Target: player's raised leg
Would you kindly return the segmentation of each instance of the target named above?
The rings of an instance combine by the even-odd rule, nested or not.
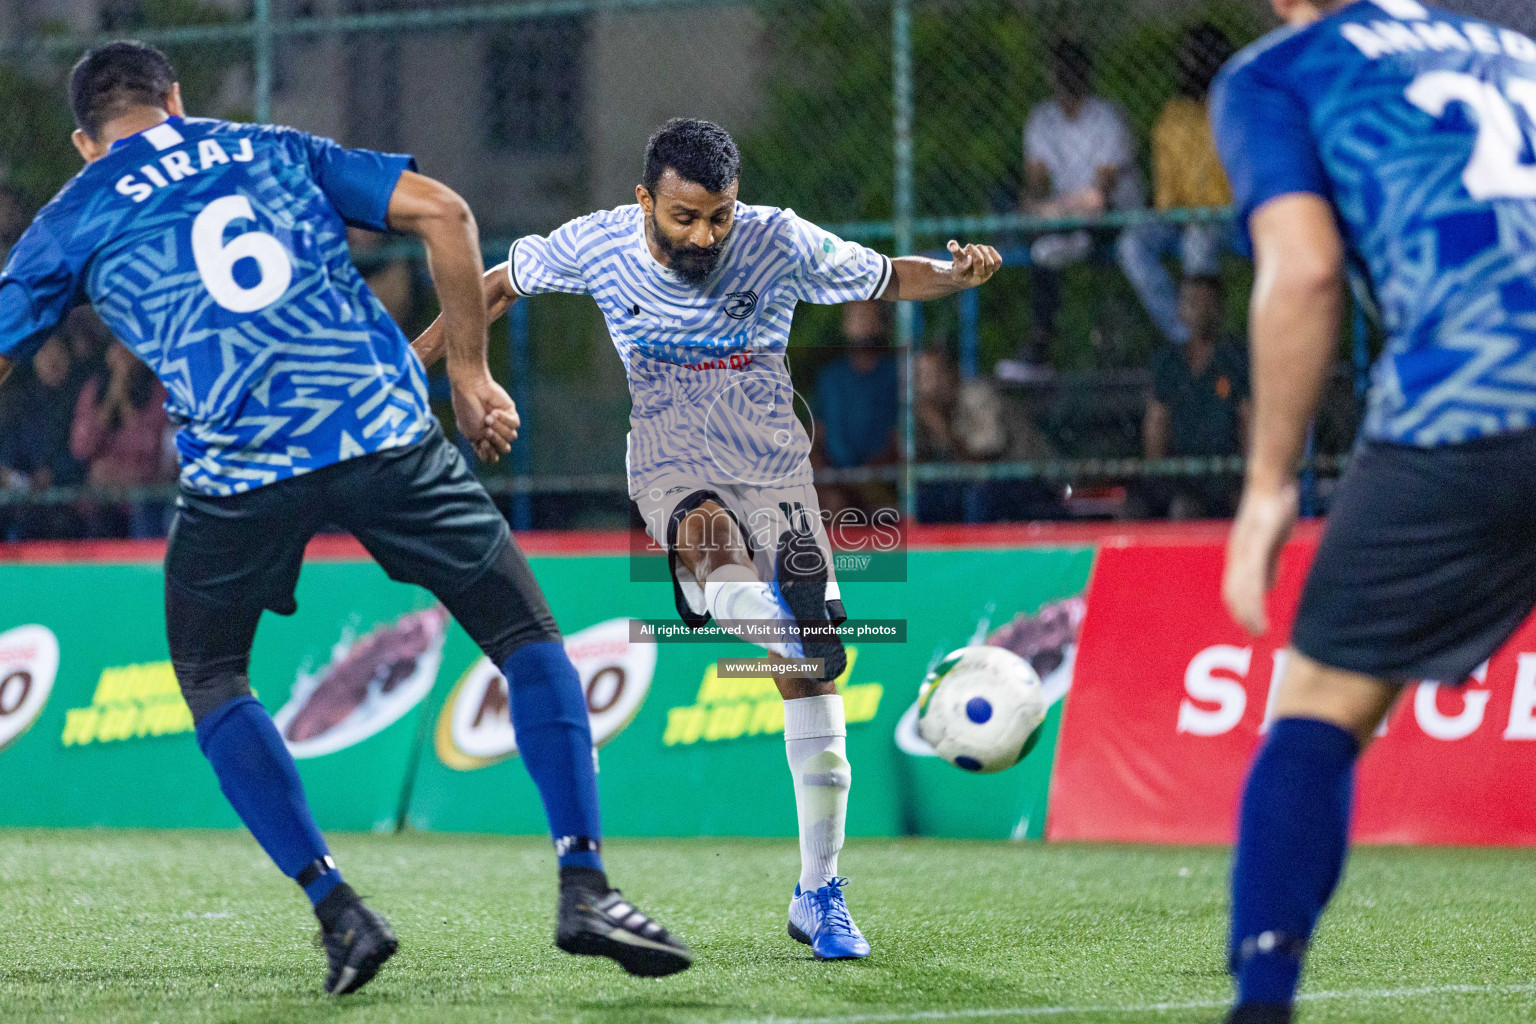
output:
[[[712,616],[721,629],[783,658],[802,658],[803,648],[793,628],[794,616],[773,584],[762,580],[735,514],[725,507],[725,498],[711,490],[699,489],[669,508],[654,509],[649,501],[639,503],[648,523],[654,518],[658,523],[652,534],[667,545],[677,582],[679,611],[690,624],[700,626]],[[772,638],[750,632],[752,625],[775,625],[780,628]],[[659,494],[669,491],[661,486],[650,489]]]

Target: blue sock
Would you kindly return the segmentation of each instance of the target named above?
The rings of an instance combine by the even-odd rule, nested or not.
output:
[[[1239,1003],[1291,1004],[1295,998],[1307,942],[1340,877],[1347,849],[1355,762],[1360,748],[1354,735],[1335,725],[1310,719],[1284,719],[1276,722],[1253,764],[1244,795],[1232,879],[1231,969],[1236,979]]]
[[[210,762],[227,799],[254,837],[283,873],[294,879],[310,865],[328,856],[328,850],[308,807],[294,763],[267,711],[254,697],[246,696],[230,700],[204,717],[195,728],[199,747]],[[339,871],[331,868],[305,886],[306,894],[316,905],[343,880]]]
[[[602,870],[600,813],[587,702],[577,671],[559,641],[543,641],[519,647],[501,667],[509,686],[511,715],[520,755],[540,792],[561,866]]]

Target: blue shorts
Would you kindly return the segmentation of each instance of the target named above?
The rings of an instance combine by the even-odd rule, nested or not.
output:
[[[1370,441],[1359,448],[1342,482],[1304,590],[1292,637],[1294,648],[1321,664],[1401,683],[1429,680],[1458,685],[1505,643],[1536,607],[1536,429],[1453,445],[1425,449]]]

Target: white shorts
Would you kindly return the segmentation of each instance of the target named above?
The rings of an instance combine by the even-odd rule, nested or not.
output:
[[[760,486],[705,482],[689,476],[667,476],[632,495],[651,539],[667,549],[678,609],[685,622],[697,628],[709,620],[696,579],[679,561],[675,552],[676,530],[683,517],[706,501],[715,500],[734,517],[761,580],[775,583],[777,554],[781,537],[796,526],[812,530],[825,555],[828,568],[827,600],[829,617],[839,622],[845,617],[833,568],[833,555],[813,484]]]

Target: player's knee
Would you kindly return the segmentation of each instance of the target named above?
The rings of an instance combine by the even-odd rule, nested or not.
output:
[[[252,695],[247,670],[242,666],[191,666],[175,665],[175,672],[183,697],[189,707],[195,726],[216,709],[233,700]]]
[[[1401,688],[1384,680],[1324,665],[1292,649],[1288,651],[1285,671],[1275,698],[1272,713],[1275,718],[1305,718],[1331,723],[1357,736],[1363,748],[1369,742],[1401,692]]]
[[[515,651],[531,643],[562,640],[559,629],[525,558],[514,544],[508,543],[481,575],[456,593],[439,595],[450,613],[492,662],[500,668]]]
[[[479,643],[489,660],[498,667],[502,666],[519,650],[531,644],[545,642],[563,642],[563,638],[551,615],[547,614],[528,618],[514,625],[512,629],[496,639]]]
[[[729,512],[713,501],[706,501],[686,514],[680,523],[677,535],[677,546],[679,550],[717,566],[735,561],[750,561],[744,541],[733,517]]]

